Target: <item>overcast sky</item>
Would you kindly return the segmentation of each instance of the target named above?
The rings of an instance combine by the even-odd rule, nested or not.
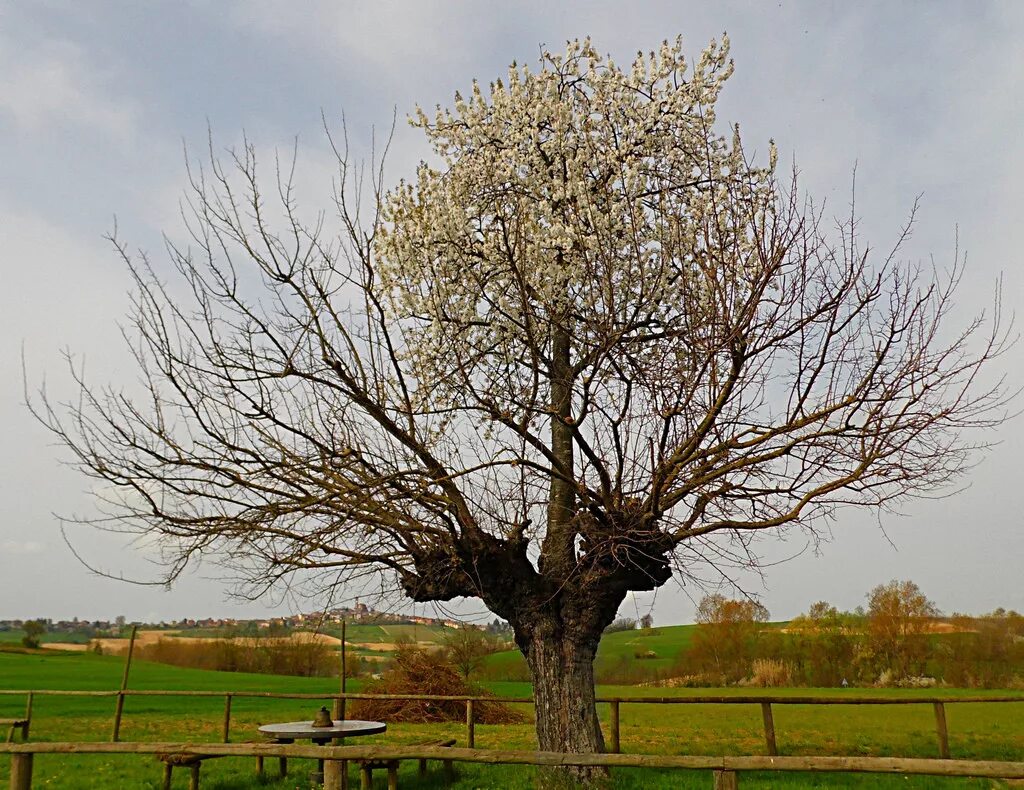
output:
[[[681,33],[691,54],[727,30],[737,69],[720,102],[719,120],[740,122],[747,146],[764,150],[774,136],[784,163],[796,158],[808,190],[845,214],[855,163],[862,237],[879,249],[891,245],[917,194],[923,195],[921,216],[906,257],[950,264],[957,230],[969,262],[954,321],[963,322],[988,305],[1000,275],[1008,313],[1024,306],[1024,148],[1021,144],[1024,115],[1024,3],[876,2],[623,3],[407,2],[53,2],[0,0],[0,605],[0,617],[163,619],[206,615],[253,616],[313,607],[293,601],[242,604],[231,600],[215,566],[202,566],[170,591],[137,587],[90,575],[65,546],[55,514],[89,513],[88,481],[60,464],[68,458],[30,418],[22,402],[22,349],[32,388],[44,381],[56,396],[74,396],[60,360],[63,347],[83,358],[92,380],[131,383],[135,378],[117,329],[127,310],[128,277],[102,237],[117,221],[121,237],[165,266],[160,233],[179,234],[178,202],[185,181],[183,148],[202,151],[209,126],[218,149],[236,143],[244,130],[266,157],[298,140],[303,205],[327,207],[327,148],[320,113],[335,124],[344,111],[356,146],[415,107],[449,102],[455,90],[503,75],[510,61],[535,63],[542,44],[560,50],[568,38],[587,36],[620,62]],[[871,513],[845,512],[817,555],[797,535],[759,547],[771,559],[794,557],[745,582],[777,618],[789,618],[821,598],[847,609],[864,603],[869,588],[894,578],[912,578],[945,612],[1024,608],[1024,464],[1024,420],[1017,418],[993,436],[1003,441],[969,476],[969,489],[945,500],[912,502],[901,516],[877,520]],[[137,576],[152,574],[141,554],[79,527],[68,533],[80,552],[101,568]],[[691,622],[698,590],[670,582],[662,591],[628,600],[622,615],[652,611],[657,623]],[[391,180],[407,174],[426,153],[420,134],[399,123],[388,171]],[[1021,385],[1024,347],[1021,343],[1000,363],[1012,382]]]

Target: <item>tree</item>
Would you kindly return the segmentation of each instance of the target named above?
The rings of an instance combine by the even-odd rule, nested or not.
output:
[[[464,679],[468,680],[472,673],[482,666],[487,656],[493,653],[498,649],[494,641],[483,630],[470,626],[453,630],[444,637],[443,642],[449,661],[457,669]]]
[[[699,602],[696,617],[698,628],[695,633],[690,651],[692,658],[701,666],[712,671],[727,682],[735,682],[747,674],[753,657],[754,644],[760,625],[768,621],[769,611],[758,602],[748,599],[728,599],[720,594],[707,595]]]
[[[24,623],[22,627],[25,634],[22,639],[22,645],[27,648],[34,649],[39,648],[41,643],[40,638],[46,631],[46,623],[42,620],[29,620]]]
[[[832,605],[824,601],[818,601],[811,605],[807,614],[796,618],[789,626],[799,638],[798,650],[801,660],[807,661],[804,674],[808,684],[816,686],[838,686],[843,679],[851,676],[856,646],[854,635],[858,630],[850,622],[850,615],[841,613]]]
[[[136,283],[129,333],[146,397],[91,386],[72,368],[81,390],[64,409],[40,395],[33,407],[99,486],[102,514],[95,524],[160,538],[170,582],[202,556],[232,567],[245,594],[256,595],[297,575],[325,588],[378,571],[415,602],[476,598],[509,623],[532,672],[540,748],[600,752],[604,745],[594,702],[593,661],[600,636],[629,592],[657,589],[674,573],[750,560],[753,535],[794,524],[813,532],[842,505],[885,506],[951,482],[975,448],[963,431],[999,422],[1003,390],[976,387],[977,374],[1001,349],[1006,334],[980,319],[953,333],[945,327],[960,266],[943,279],[862,248],[851,218],[832,237],[793,179],[777,180],[773,146],[766,166],[756,166],[739,139],[716,132],[715,102],[732,69],[725,39],[689,64],[678,40],[620,69],[586,42],[570,42],[564,56],[544,53],[540,70],[510,68],[508,80],[455,97],[453,109],[415,117],[439,164],[421,164],[414,180],[387,192],[379,165],[358,169],[338,144],[337,235],[320,215],[304,221],[284,161],[266,194],[251,144],[190,172],[190,247],[168,244],[179,279],[167,285],[145,257],[113,238]]]
[[[878,586],[870,592],[867,620],[869,638],[872,650],[881,663],[881,667],[890,671],[898,678],[906,677],[922,670],[927,650],[926,636],[934,619],[939,613],[937,608],[912,581],[894,581]]]

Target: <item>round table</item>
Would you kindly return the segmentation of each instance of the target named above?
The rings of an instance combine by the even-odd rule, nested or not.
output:
[[[319,745],[324,745],[337,738],[355,737],[382,733],[386,731],[386,724],[382,722],[357,720],[336,721],[329,727],[314,727],[312,721],[301,721],[267,724],[259,727],[260,733],[271,738],[276,742],[286,744],[302,739],[309,739]],[[323,781],[324,760],[320,759],[318,767],[319,781]],[[287,775],[285,758],[281,758],[281,776]]]
[[[355,737],[382,733],[386,731],[386,724],[382,722],[355,720],[336,721],[330,727],[315,727],[311,721],[302,721],[267,724],[259,727],[259,732],[281,743],[290,743],[300,739],[310,739],[315,743],[323,745],[336,738]]]

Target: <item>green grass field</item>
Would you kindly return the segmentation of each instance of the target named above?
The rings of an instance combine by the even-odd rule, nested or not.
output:
[[[643,667],[655,670],[668,670],[682,650],[689,647],[696,628],[693,624],[608,633],[602,638],[597,655],[597,665],[610,664],[624,660],[636,660],[636,654],[654,653],[655,657],[642,659]],[[517,650],[507,650],[489,656],[486,662],[487,674],[494,677],[503,676],[521,678],[528,677],[528,670],[522,654]]]
[[[83,632],[67,632],[45,633],[39,637],[41,644],[62,643],[87,644],[93,637],[92,633]],[[20,629],[13,629],[0,632],[0,644],[20,644],[26,633]]]
[[[905,756],[931,757],[937,754],[931,706],[778,706],[774,708],[778,743],[782,754]],[[761,754],[764,748],[759,707],[752,705],[627,705],[621,708],[622,751],[642,753],[709,754]],[[128,697],[122,729],[122,740],[161,740],[220,741],[223,698]],[[29,654],[0,652],[0,688],[115,689],[120,681],[123,658],[78,653]],[[1024,704],[964,704],[947,706],[952,753],[961,758],[1024,760]],[[156,789],[161,767],[150,756],[76,755],[37,757],[34,787]],[[131,687],[141,689],[254,690],[330,694],[336,690],[336,680],[199,671],[139,661],[132,666]],[[114,698],[36,697],[31,734],[38,740],[109,740]],[[1004,786],[987,781],[843,775],[742,775],[741,788],[793,787],[908,788],[986,788]],[[253,740],[260,723],[311,717],[318,701],[235,698],[232,708],[232,741]],[[711,780],[707,773],[623,770],[614,773],[613,786],[625,790],[677,787],[710,788]],[[533,788],[534,771],[526,768],[462,766],[456,788]],[[228,758],[208,762],[203,769],[203,790],[237,790],[256,786],[251,760]],[[363,743],[403,743],[425,738],[454,737],[464,744],[465,732],[461,722],[441,725],[391,725],[387,734],[366,739]],[[476,727],[476,745],[483,748],[536,748],[532,724]],[[749,689],[649,689],[630,687],[599,687],[599,696],[673,696],[757,694]],[[289,781],[267,781],[265,786],[282,790],[309,786],[302,783],[313,763],[296,760]],[[399,786],[412,789],[439,786],[441,777],[436,771],[421,783],[412,764],[403,767]],[[504,682],[487,685],[501,696],[530,696],[529,684]],[[0,696],[0,716],[18,716],[25,704],[22,696]],[[772,695],[836,695],[835,689],[770,690]],[[899,698],[928,697],[934,691],[890,690],[873,692]],[[0,757],[0,785],[7,780],[8,759]],[[186,787],[186,772],[176,772],[175,788]],[[942,693],[975,696],[976,691]]]

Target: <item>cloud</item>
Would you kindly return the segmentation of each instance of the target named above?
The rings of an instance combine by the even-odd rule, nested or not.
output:
[[[15,46],[8,40],[0,40],[0,72],[5,76],[0,82],[0,117],[8,115],[22,134],[34,134],[53,126],[73,125],[90,129],[125,141],[133,137],[137,123],[137,113],[131,101],[110,95],[101,75],[94,71],[83,48],[66,41],[46,41],[33,46]]]

